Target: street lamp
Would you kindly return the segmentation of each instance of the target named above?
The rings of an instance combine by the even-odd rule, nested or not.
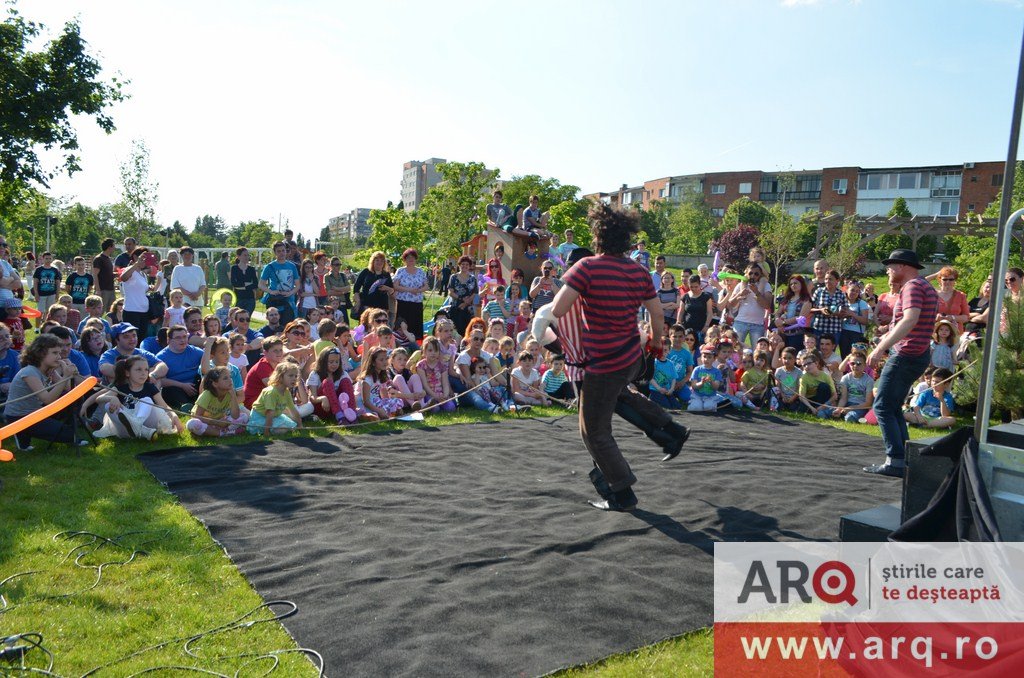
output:
[[[58,218],[54,216],[48,215],[46,217],[47,222],[46,241],[46,250],[51,252],[51,225],[58,223]]]

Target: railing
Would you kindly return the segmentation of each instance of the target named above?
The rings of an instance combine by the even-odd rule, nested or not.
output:
[[[786,201],[815,201],[820,200],[821,191],[800,191],[774,192],[761,192],[758,199],[763,202],[776,202],[781,200],[784,194]]]

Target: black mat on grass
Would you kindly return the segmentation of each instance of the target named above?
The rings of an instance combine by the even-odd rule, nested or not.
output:
[[[615,432],[639,479],[636,489],[642,509],[633,514],[601,513],[584,503],[595,494],[586,476],[592,464],[579,439],[575,415],[549,420],[520,419],[329,439],[296,439],[246,445],[186,449],[143,455],[142,462],[206,525],[265,599],[292,599],[300,611],[284,623],[300,644],[323,653],[328,674],[367,676],[535,675],[598,659],[712,624],[712,543],[717,540],[835,540],[841,515],[899,499],[900,482],[863,474],[859,467],[882,458],[880,439],[773,417],[681,415],[695,432],[680,458],[661,465],[660,454],[639,432],[617,419]]]

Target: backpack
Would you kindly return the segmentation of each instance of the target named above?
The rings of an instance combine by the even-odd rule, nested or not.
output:
[[[148,311],[149,318],[163,318],[165,310],[165,304],[163,295],[158,292],[149,292],[147,296],[149,306]]]

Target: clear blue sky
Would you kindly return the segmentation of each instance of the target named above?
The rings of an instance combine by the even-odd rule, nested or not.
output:
[[[119,199],[118,165],[135,137],[150,146],[153,175],[160,183],[159,221],[191,223],[201,213],[222,214],[228,221],[285,216],[296,230],[314,237],[330,217],[354,207],[379,207],[399,199],[402,162],[433,156],[484,162],[504,175],[536,173],[595,192],[666,175],[722,170],[815,168],[841,165],[886,166],[1004,159],[1024,11],[1020,2],[989,0],[781,0],[488,2],[480,0],[420,2],[242,1],[120,1],[20,0],[21,13],[54,26],[78,14],[84,36],[108,68],[130,78],[132,99],[113,110],[119,130],[109,137],[81,124],[85,172],[54,184],[54,191],[94,205]]]

